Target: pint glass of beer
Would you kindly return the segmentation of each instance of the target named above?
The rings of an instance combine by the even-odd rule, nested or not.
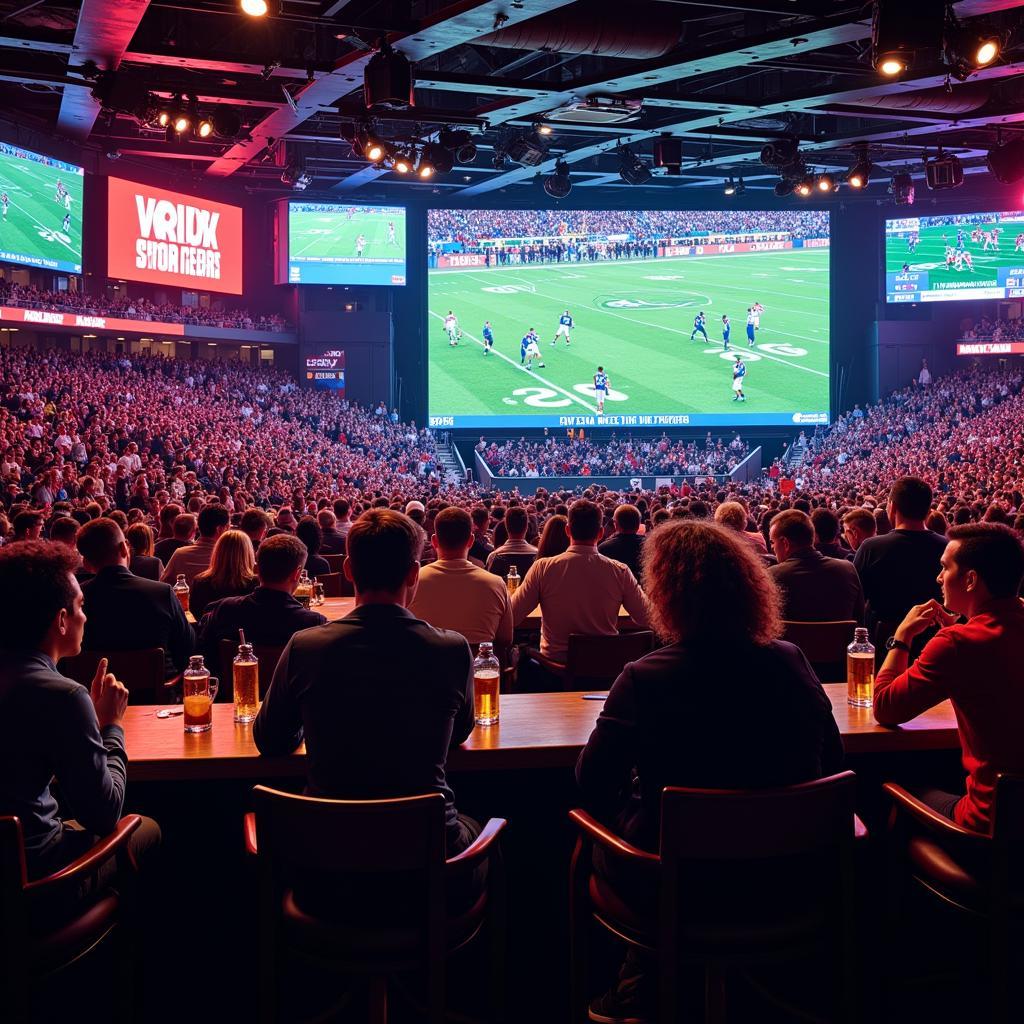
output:
[[[474,660],[474,716],[476,724],[480,726],[488,726],[498,723],[499,717],[500,664],[493,653],[493,643],[484,642],[480,644],[478,657]]]

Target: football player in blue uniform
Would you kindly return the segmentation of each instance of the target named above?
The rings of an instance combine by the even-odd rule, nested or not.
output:
[[[706,318],[704,313],[700,312],[694,319],[694,325],[690,340],[692,341],[697,333],[703,334],[705,344],[709,342],[706,330]]]
[[[556,333],[551,343],[552,347],[555,345],[559,336],[564,336],[567,347],[570,343],[570,332],[574,325],[573,319],[567,308],[560,317]]]
[[[599,366],[593,378],[598,414],[603,414],[605,400],[607,396],[609,388],[609,379],[602,366]]]
[[[493,331],[489,320],[485,322],[482,329],[482,335],[484,342],[484,356],[488,355],[491,351],[493,347],[494,341]]]

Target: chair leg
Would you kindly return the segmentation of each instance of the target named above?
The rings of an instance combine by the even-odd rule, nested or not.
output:
[[[368,1017],[368,1024],[387,1024],[388,1008],[387,977],[383,976],[375,976],[370,979],[368,999],[369,1010]]]
[[[489,879],[488,884],[492,887],[489,896],[492,906],[487,925],[489,932],[489,941],[491,992],[491,1016],[492,1024],[501,1024],[505,1020],[507,995],[506,989],[507,903],[506,885],[500,855],[492,858],[489,870],[497,873],[498,877]]]
[[[587,995],[589,951],[589,921],[587,887],[590,851],[579,842],[572,856],[570,867],[569,907],[570,971],[569,1024],[579,1024],[586,1019],[588,1006]]]

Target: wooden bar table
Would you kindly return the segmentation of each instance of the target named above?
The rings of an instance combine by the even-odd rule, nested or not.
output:
[[[247,780],[304,776],[304,750],[280,757],[261,758],[255,747],[251,726],[235,725],[230,704],[215,704],[213,729],[203,734],[185,734],[181,716],[157,719],[155,706],[132,706],[127,709],[125,725],[129,778],[134,782],[159,781]],[[501,722],[495,726],[475,729],[465,744],[450,753],[448,764],[450,772],[498,770],[572,768],[604,703],[586,699],[581,692],[501,695]],[[844,682],[825,685],[847,754],[878,754],[932,750],[953,750],[959,747],[957,726],[952,708],[947,701],[899,728],[878,726],[870,709],[849,707]],[[380,742],[388,743],[385,731]]]

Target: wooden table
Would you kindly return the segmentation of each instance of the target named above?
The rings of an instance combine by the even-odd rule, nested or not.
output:
[[[254,745],[251,726],[234,725],[232,705],[214,705],[214,727],[206,733],[185,735],[181,716],[158,720],[155,707],[130,706],[124,719],[131,781],[254,780],[305,775],[303,750],[281,757],[261,758]],[[581,692],[505,695],[501,696],[501,721],[497,726],[475,729],[465,744],[449,756],[448,765],[450,771],[510,770],[571,767],[590,734],[603,702],[583,699]],[[959,744],[955,717],[948,701],[897,729],[875,724],[871,710],[847,706],[845,683],[826,686],[847,754],[864,754],[957,749]]]

